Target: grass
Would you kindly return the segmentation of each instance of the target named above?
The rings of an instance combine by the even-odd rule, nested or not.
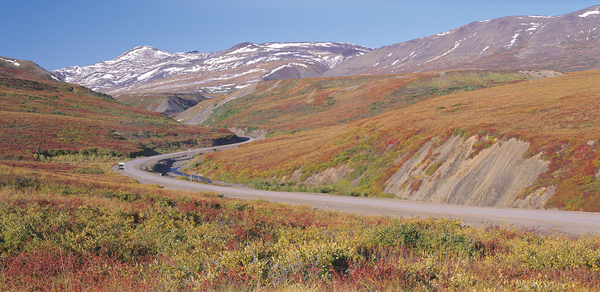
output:
[[[178,192],[135,184],[127,178],[113,174],[107,163],[89,163],[82,167],[100,169],[103,173],[78,171],[72,166],[35,162],[38,166],[36,171],[18,163],[14,166],[0,165],[0,286],[4,290],[113,290],[117,289],[138,290],[309,290],[320,291],[377,290],[478,290],[492,288],[501,291],[536,289],[542,291],[594,289],[600,285],[600,238],[587,236],[573,239],[496,226],[479,229],[462,226],[459,221],[427,219],[396,219],[388,217],[367,217],[313,210],[306,206],[290,206],[259,201],[244,201],[219,198],[216,194]]]
[[[463,91],[467,91],[517,82],[525,80],[517,73],[510,71],[467,71],[463,72],[410,74],[406,75],[368,76],[269,81],[261,83],[253,94],[232,100],[217,109],[203,125],[230,127],[235,126],[240,127],[251,126],[265,129],[273,135],[283,134],[292,131],[301,131],[336,125],[342,123],[375,116],[379,114],[403,108],[424,100]],[[199,106],[206,107],[206,101]]]
[[[138,291],[224,290],[247,291],[295,290],[302,291],[370,291],[411,290],[415,291],[516,290],[554,291],[592,290],[600,288],[600,238],[584,235],[578,238],[567,238],[552,234],[539,235],[535,231],[493,226],[479,229],[462,226],[460,221],[412,218],[366,217],[311,209],[307,206],[291,206],[269,203],[263,200],[245,201],[222,198],[215,193],[179,192],[141,184],[113,172],[114,161],[124,150],[119,145],[133,141],[141,148],[158,140],[198,134],[198,130],[162,124],[148,112],[132,110],[82,88],[46,83],[51,88],[39,89],[32,83],[10,80],[22,88],[5,86],[0,89],[3,122],[2,139],[13,139],[32,155],[13,159],[20,154],[16,148],[0,156],[0,289],[4,291],[113,291],[117,290]],[[292,172],[298,167],[319,171],[344,162],[356,169],[351,176],[369,183],[377,170],[388,165],[386,161],[400,158],[435,134],[436,127],[428,127],[425,113],[451,101],[442,99],[434,103],[421,103],[414,111],[401,113],[407,128],[389,122],[398,117],[398,111],[365,121],[279,136],[247,145],[232,153],[249,153],[266,162],[280,161],[279,169],[240,170],[231,179],[277,175]],[[558,144],[535,144],[537,136],[521,135],[533,140],[531,152],[543,151],[555,165],[569,165],[581,160],[589,161],[590,167],[598,167],[597,159],[589,159],[594,145],[576,145],[588,137],[584,134],[571,139],[565,148]],[[489,106],[485,97],[455,96],[466,110],[432,123],[449,127],[467,136],[474,127],[461,124],[474,107]],[[546,115],[555,113],[544,110],[551,106],[567,112],[583,103],[593,108],[595,94],[582,101],[581,92],[576,97],[561,104],[529,98],[518,102],[533,102],[526,110]],[[202,164],[214,170],[242,168],[224,162],[220,152],[206,154]],[[97,133],[117,126],[118,121],[112,121],[115,112],[132,121],[107,138]],[[592,190],[598,189],[595,179],[585,177],[577,181]],[[498,119],[495,137],[502,138],[505,125]],[[64,103],[61,107],[44,108],[39,102],[51,104],[48,100]],[[69,109],[84,100],[90,111]],[[78,133],[79,140],[59,141],[70,137],[68,129]],[[181,132],[158,131],[161,125]],[[134,124],[145,129],[135,135]],[[584,79],[596,76],[570,75]],[[20,110],[35,107],[35,113]],[[242,164],[251,156],[240,156]],[[559,92],[558,88],[548,88],[549,92]],[[51,111],[59,111],[65,115],[53,115]],[[512,88],[521,92],[528,88]],[[584,127],[595,134],[593,127]]]
[[[0,80],[0,145],[1,159],[38,159],[42,156],[47,157],[69,154],[87,153],[91,150],[103,155],[129,157],[192,147],[213,145],[215,141],[231,139],[234,135],[226,129],[210,129],[199,127],[182,125],[160,114],[130,107],[119,102],[106,95],[93,92],[83,87],[61,83],[54,81],[36,79],[28,76],[16,77],[1,75]]]
[[[297,171],[301,172],[300,180],[295,181],[301,186],[303,179],[330,168],[346,164],[361,175],[350,174],[341,181],[346,187],[339,193],[357,193],[378,196],[382,194],[388,180],[401,166],[403,162],[429,141],[443,142],[452,135],[466,137],[476,136],[489,139],[479,141],[475,146],[474,153],[482,150],[499,141],[515,138],[530,143],[530,147],[524,156],[531,157],[542,152],[541,158],[550,162],[548,168],[535,182],[535,189],[556,186],[558,191],[545,205],[567,210],[600,211],[598,179],[594,176],[600,166],[598,153],[600,128],[600,108],[596,81],[600,76],[600,71],[588,71],[568,74],[561,77],[549,78],[442,96],[422,101],[402,109],[390,111],[376,116],[345,123],[335,122],[328,126],[323,122],[336,118],[309,116],[316,123],[298,119],[292,120],[304,128],[316,128],[273,137],[242,147],[229,153],[212,153],[207,155],[217,168],[200,166],[197,171],[210,176],[214,180],[222,180],[240,183],[248,183],[254,179],[266,179],[282,183],[284,177],[290,178]],[[270,119],[276,127],[288,127],[285,113]],[[331,92],[317,92],[313,96],[331,96]],[[256,88],[265,88],[269,86],[265,83]],[[338,107],[337,112],[345,112]],[[337,101],[334,106],[342,103]]]

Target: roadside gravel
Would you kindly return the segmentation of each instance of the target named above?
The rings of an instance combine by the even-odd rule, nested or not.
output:
[[[566,236],[577,237],[587,234],[600,235],[600,213],[576,212],[552,210],[541,210],[454,205],[393,199],[351,197],[311,193],[294,193],[267,191],[236,187],[228,187],[180,180],[141,170],[143,166],[154,163],[162,159],[172,158],[185,156],[190,158],[199,153],[211,151],[220,151],[235,148],[252,140],[237,144],[205,148],[150,157],[141,158],[126,162],[125,169],[117,172],[126,175],[144,184],[158,184],[168,189],[191,191],[207,191],[219,193],[225,197],[249,200],[263,199],[273,202],[298,205],[308,205],[312,208],[328,211],[337,211],[363,215],[383,215],[405,217],[436,218],[461,219],[465,225],[479,227],[486,225],[501,225],[517,228],[534,229],[541,234],[549,234],[553,232]]]

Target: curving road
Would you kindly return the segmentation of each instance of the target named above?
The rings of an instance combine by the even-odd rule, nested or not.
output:
[[[407,217],[426,217],[462,219],[466,225],[477,227],[489,224],[496,224],[518,228],[534,228],[543,233],[549,232],[553,230],[565,235],[576,237],[586,234],[600,235],[600,213],[575,212],[551,210],[538,210],[455,205],[392,199],[337,196],[325,194],[278,192],[235,187],[228,187],[185,181],[159,175],[141,170],[141,166],[161,159],[195,155],[200,152],[217,151],[232,149],[250,141],[224,146],[211,147],[136,159],[125,163],[125,169],[118,172],[145,184],[158,184],[170,189],[193,191],[209,191],[219,193],[226,197],[250,200],[257,199],[265,199],[272,202],[300,205],[309,205],[315,209],[338,211],[364,215],[385,215]]]

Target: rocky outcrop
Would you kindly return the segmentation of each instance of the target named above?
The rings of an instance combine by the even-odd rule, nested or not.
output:
[[[159,105],[155,108],[150,107],[146,110],[156,111],[168,116],[176,114],[183,112],[183,109],[168,99],[163,99]]]
[[[554,189],[539,190],[524,198],[518,198],[522,191],[533,184],[538,176],[546,170],[548,162],[540,159],[540,154],[529,159],[522,156],[529,147],[529,143],[512,139],[505,141],[497,141],[492,137],[485,137],[480,141],[475,136],[464,140],[459,136],[453,136],[438,147],[432,142],[425,145],[415,154],[405,162],[399,170],[390,179],[385,191],[402,198],[443,203],[484,206],[507,207],[541,208],[547,199],[554,193]],[[475,153],[475,144],[483,141],[489,141],[489,147]]]
[[[242,137],[247,137],[259,140],[261,139],[265,139],[268,133],[265,129],[257,129],[249,130],[249,128],[244,128],[232,127],[228,129],[237,136]]]
[[[544,208],[545,204],[556,192],[556,186],[545,187],[525,192],[547,168],[549,162],[540,159],[541,154],[526,159],[524,155],[530,144],[516,139],[501,140],[488,136],[480,138],[476,136],[465,139],[460,136],[453,136],[445,141],[432,139],[410,157],[405,156],[394,160],[395,165],[401,164],[399,170],[386,182],[385,193],[404,199],[462,205],[527,208]],[[342,181],[354,171],[346,163],[311,175],[305,179],[301,179],[302,173],[300,169],[296,170],[290,178],[283,177],[281,183],[293,181],[306,186],[314,186],[332,184]],[[351,186],[356,187],[360,177],[351,182]]]
[[[543,187],[530,194],[516,199],[510,207],[525,208],[542,208],[547,201],[556,193],[556,189],[555,185],[550,187]]]

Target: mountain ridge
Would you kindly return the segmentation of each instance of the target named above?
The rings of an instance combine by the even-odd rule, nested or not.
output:
[[[49,161],[70,155],[80,154],[84,156],[129,157],[152,154],[158,151],[169,151],[186,149],[234,140],[236,136],[226,129],[212,129],[182,125],[161,114],[130,106],[116,100],[109,95],[93,91],[85,87],[60,81],[50,73],[31,61],[0,57],[0,124],[3,128],[0,132],[0,160],[33,162],[31,161]],[[164,108],[171,106],[165,103]]]
[[[58,77],[51,72],[43,68],[37,64],[31,61],[27,60],[19,60],[11,58],[5,57],[0,56],[0,75],[20,78],[25,77],[30,79],[43,80],[50,80],[62,82]]]
[[[559,71],[575,71],[600,68],[600,52],[596,49],[600,43],[600,4],[579,11],[557,16],[510,16],[481,21],[476,21],[438,34],[378,48],[364,55],[348,61],[328,71],[323,75],[328,77],[373,74],[388,74],[409,73],[438,70],[509,69],[543,69]]]
[[[259,44],[248,42],[238,44],[226,50],[210,53],[191,52],[173,53],[147,46],[137,46],[114,59],[83,67],[75,66],[51,71],[57,76],[67,82],[89,87],[93,90],[109,94],[118,99],[126,99],[137,102],[130,97],[156,96],[163,94],[198,94],[209,97],[227,94],[260,81],[271,80],[362,75],[382,75],[457,70],[529,70],[576,71],[600,68],[600,4],[559,16],[510,16],[474,22],[433,35],[374,49],[342,42],[274,42]]]
[[[189,52],[183,53],[173,53],[147,46],[137,46],[114,59],[83,67],[75,66],[51,71],[66,82],[79,84],[95,90],[117,96],[128,94],[167,92],[190,93],[190,92],[215,93],[227,92],[244,87],[254,82],[263,80],[264,76],[272,75],[284,68],[289,68],[287,74],[280,74],[279,78],[315,77],[347,59],[368,52],[370,48],[346,43],[330,42],[267,43],[257,44],[245,42],[226,50],[212,53]]]

